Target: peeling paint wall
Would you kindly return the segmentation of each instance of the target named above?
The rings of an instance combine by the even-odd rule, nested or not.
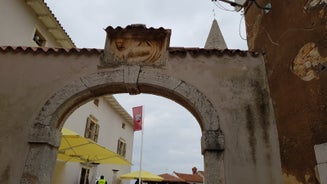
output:
[[[319,79],[319,76],[321,72],[326,72],[327,66],[327,57],[323,58],[320,54],[318,49],[314,43],[307,43],[300,49],[298,53],[295,57],[292,64],[291,69],[292,72],[303,80],[305,81],[309,81],[313,79]]]
[[[255,1],[262,6],[271,2],[272,8],[268,13],[254,5],[247,4],[246,23],[249,50],[264,51],[264,55],[269,85],[275,112],[280,145],[280,151],[282,163],[283,179],[285,184],[319,184],[316,174],[315,167],[317,163],[314,152],[314,145],[322,143],[327,141],[327,105],[327,74],[326,70],[327,46],[327,5],[326,0],[310,0],[288,1],[272,0],[268,1],[264,0]]]

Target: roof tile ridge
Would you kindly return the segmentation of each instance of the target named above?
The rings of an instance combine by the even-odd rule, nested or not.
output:
[[[57,53],[61,52],[68,53],[84,53],[88,52],[91,53],[95,53],[99,54],[104,51],[102,50],[104,49],[92,48],[70,48],[52,47],[40,47],[22,46],[12,46],[8,45],[10,46],[0,46],[0,50],[3,51],[27,51],[36,52],[40,51],[44,53],[51,53],[49,52]]]
[[[245,50],[237,49],[231,49],[225,48],[227,49],[221,49],[211,48],[209,49],[203,48],[189,47],[191,48],[181,47],[169,47],[168,50],[169,53],[174,55],[178,55],[178,54],[185,57],[186,53],[188,53],[192,55],[194,57],[196,57],[200,55],[210,56],[211,55],[221,56],[225,55],[232,56],[238,55],[239,56],[244,57],[248,56],[248,54],[253,57],[256,57],[263,53],[261,52]]]
[[[48,10],[51,15],[57,23],[59,26],[63,31],[69,39],[74,46],[76,47],[75,43],[73,41],[69,35],[63,27],[55,15],[47,4],[44,0],[41,0],[41,3],[42,1],[44,5]]]

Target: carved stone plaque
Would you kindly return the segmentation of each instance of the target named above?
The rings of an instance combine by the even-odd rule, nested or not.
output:
[[[151,28],[147,28],[141,24],[137,24],[135,25],[131,25],[124,28],[118,27],[114,29],[110,26],[106,28],[107,36],[104,53],[101,59],[101,66],[112,66],[125,64],[130,65],[134,64],[143,65],[154,65],[159,66],[164,65],[166,56],[166,51],[169,45],[170,35],[171,31],[161,28],[157,29]]]

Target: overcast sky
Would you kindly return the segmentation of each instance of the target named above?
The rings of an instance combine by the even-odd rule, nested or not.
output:
[[[236,49],[247,50],[246,41],[240,37],[245,37],[244,24],[244,20],[241,21],[241,12],[231,12],[232,7],[222,2],[218,4],[207,0],[164,0],[160,1],[156,0],[139,0],[135,1],[109,0],[97,0],[93,1],[89,0],[45,0],[61,24],[78,48],[103,48],[106,36],[104,29],[108,26],[116,27],[118,26],[125,27],[131,24],[145,24],[147,27],[171,29],[172,33],[170,41],[170,47],[204,47],[213,19],[216,18],[229,49]],[[142,94],[143,95],[132,96],[124,94],[125,95],[114,95],[124,108],[131,114],[134,106],[143,105],[145,110],[144,129],[143,161],[142,168],[149,171],[157,174],[177,172],[191,173],[191,167],[196,166],[199,170],[203,170],[203,160],[200,147],[201,130],[196,120],[189,112],[179,105],[172,101],[158,96]],[[135,132],[133,160],[133,165],[132,170],[138,170],[140,155],[140,132]],[[223,5],[223,9],[218,7]]]

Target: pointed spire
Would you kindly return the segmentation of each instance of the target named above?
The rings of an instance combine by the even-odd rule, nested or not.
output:
[[[214,19],[212,25],[204,48],[209,49],[227,49],[227,47],[221,32],[216,19]]]

